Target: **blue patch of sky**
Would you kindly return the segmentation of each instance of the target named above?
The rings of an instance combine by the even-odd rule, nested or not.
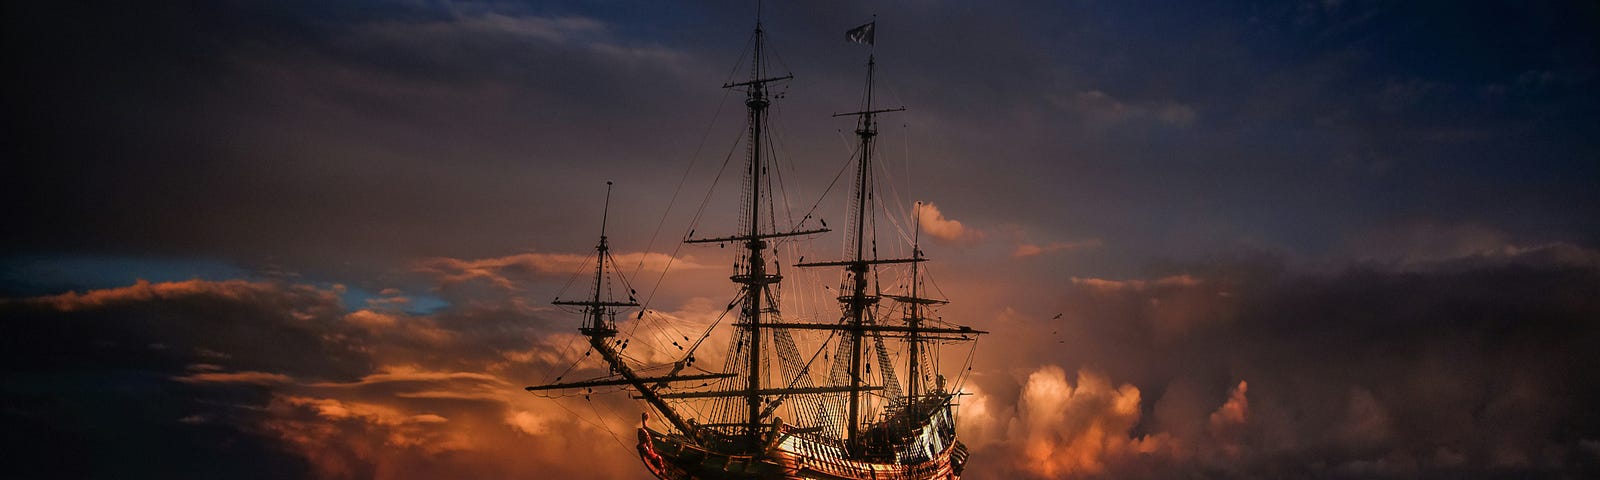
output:
[[[385,305],[385,308],[402,311],[411,314],[429,314],[449,306],[448,302],[438,297],[427,295],[402,294],[397,296],[406,297],[409,301],[405,303],[391,304],[382,304],[381,300],[393,297],[361,288],[347,286],[341,294],[341,300],[348,310],[355,310],[375,305]]]
[[[153,282],[181,281],[190,279],[217,280],[255,277],[250,271],[219,260],[86,255],[25,255],[0,258],[0,293],[15,296],[27,296],[116,287],[130,285],[141,279]]]
[[[281,278],[281,274],[273,274],[247,269],[229,262],[214,259],[147,257],[100,255],[20,255],[0,257],[0,297],[25,297],[128,286],[142,280],[159,283],[192,280],[218,281],[240,279],[256,281]],[[414,314],[428,314],[447,307],[449,303],[437,296],[405,294],[409,302],[392,304],[391,308]],[[373,303],[368,301],[390,297],[361,288],[345,287],[341,296],[342,305],[351,310],[365,308]],[[336,282],[302,281],[326,289],[333,289]]]

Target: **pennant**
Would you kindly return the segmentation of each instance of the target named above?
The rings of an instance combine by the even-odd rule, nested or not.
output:
[[[850,42],[870,45],[874,45],[874,38],[875,22],[871,22],[847,31],[847,38]]]

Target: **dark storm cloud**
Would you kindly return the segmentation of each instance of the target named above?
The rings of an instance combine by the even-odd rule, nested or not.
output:
[[[20,335],[7,336],[6,365],[13,368],[52,370],[128,368],[175,372],[190,364],[225,360],[236,369],[268,371],[321,378],[349,378],[368,368],[364,356],[348,354],[355,346],[346,343],[338,317],[344,311],[333,291],[234,280],[222,282],[189,281],[151,284],[146,282],[119,288],[4,302],[7,324]],[[123,354],[137,354],[139,362],[130,362]],[[46,346],[38,342],[43,339],[51,339]]]
[[[1589,366],[1600,360],[1592,347],[1600,338],[1600,255],[1591,250],[1568,256],[1546,249],[1513,255],[1471,256],[1400,270],[1357,264],[1333,273],[1288,272],[1274,259],[1190,265],[1173,274],[1145,280],[1072,279],[1061,302],[1063,321],[1013,320],[992,328],[999,331],[1051,331],[1064,343],[1052,346],[998,336],[997,341],[1031,348],[986,353],[998,365],[1084,365],[1077,379],[1025,366],[975,380],[984,393],[973,442],[997,442],[977,451],[1006,461],[976,466],[1049,478],[1076,477],[1168,478],[1188,471],[1226,478],[1454,478],[1508,475],[1560,478],[1600,468],[1600,452],[1593,451],[1600,419],[1589,406],[1600,401],[1600,376]],[[1068,418],[1083,417],[1054,427],[1041,424],[1040,403]],[[1075,431],[1071,425],[1092,425],[1099,429]]]
[[[1599,159],[1597,7],[1569,2],[1380,2],[1344,1],[1211,4],[1189,2],[765,3],[775,70],[795,73],[775,111],[797,207],[807,207],[850,152],[838,146],[853,126],[826,120],[857,102],[866,52],[841,34],[878,14],[880,104],[911,107],[881,124],[886,196],[897,210],[923,200],[924,247],[953,303],[944,313],[997,334],[979,350],[962,433],[975,448],[972,476],[1286,478],[1594,476],[1600,444],[1595,365]],[[626,436],[640,406],[617,394],[588,401],[529,398],[517,386],[552,379],[576,358],[572,325],[543,304],[578,265],[597,232],[603,180],[617,180],[608,232],[625,269],[656,311],[695,323],[724,309],[726,250],[682,250],[672,276],[653,277],[741,127],[741,107],[718,89],[740,55],[754,12],[746,2],[216,2],[15,2],[4,5],[8,126],[0,152],[0,198],[10,210],[0,229],[0,291],[27,295],[0,301],[4,359],[8,451],[32,453],[22,476],[371,477],[642,476]],[[74,279],[34,273],[96,257]],[[701,233],[725,226],[730,214],[710,212]],[[571,375],[602,374],[591,358]],[[446,306],[407,310],[425,296]],[[51,461],[59,451],[93,462]],[[664,222],[662,202],[682,193]]]
[[[886,159],[916,158],[909,197],[933,202],[978,231],[1009,224],[1028,227],[1036,245],[1096,238],[1111,247],[1078,266],[1109,274],[1130,274],[1151,255],[1188,256],[1243,246],[1324,255],[1342,232],[1405,219],[1474,221],[1544,240],[1593,241],[1594,169],[1593,84],[1596,78],[1593,8],[1559,4],[1396,5],[1354,2],[1205,6],[1182,4],[839,5],[814,10],[774,4],[767,18],[778,68],[796,73],[784,104],[784,146],[811,192],[842,157],[826,115],[849,108],[859,92],[861,49],[838,40],[840,30],[881,12],[880,73],[885,101],[913,107],[885,124]],[[203,256],[355,281],[420,257],[491,258],[530,247],[565,250],[584,241],[571,227],[591,218],[602,179],[622,181],[620,238],[645,238],[661,211],[640,207],[667,196],[690,155],[714,116],[722,133],[738,131],[736,113],[714,114],[725,73],[737,58],[752,13],[748,5],[725,3],[604,8],[586,4],[323,2],[275,4],[208,2],[140,6],[37,2],[8,6],[6,36],[19,93],[7,98],[20,129],[10,131],[6,202],[19,208],[5,228],[8,250],[41,253]],[[720,157],[720,141],[700,153]]]
[[[621,479],[638,472],[623,464],[597,469],[565,459],[613,457],[622,447],[612,436],[638,418],[625,396],[606,396],[590,402],[535,397],[520,390],[523,382],[549,377],[553,368],[570,365],[572,335],[551,335],[535,314],[511,305],[473,305],[434,315],[414,315],[378,309],[345,310],[336,290],[273,282],[193,281],[137,285],[0,302],[0,316],[5,322],[3,389],[11,472],[25,478],[82,477],[261,478],[432,478],[440,476],[496,477],[589,472]],[[586,410],[586,417],[556,413],[572,407]],[[593,375],[593,365],[582,365],[570,374]]]
[[[1545,476],[1592,472],[1600,460],[1593,451],[1600,420],[1585,407],[1600,400],[1591,346],[1599,341],[1600,253],[1554,246],[1490,251],[1411,263],[1358,264],[1330,273],[1293,272],[1271,257],[1169,266],[1150,279],[1114,280],[1074,277],[1056,285],[1060,320],[997,319],[976,366],[975,396],[963,402],[963,435],[975,448],[972,476],[1168,478],[1196,473],[1218,478],[1311,477],[1315,478]],[[618,458],[629,450],[608,436],[626,430],[637,408],[620,395],[597,395],[592,412],[573,413],[589,402],[528,397],[517,386],[550,379],[578,354],[539,309],[494,296],[427,315],[341,305],[336,290],[269,282],[188,280],[12,300],[0,305],[8,330],[6,372],[7,420],[35,442],[20,449],[115,450],[115,436],[135,430],[159,440],[76,468],[138,476],[166,471],[152,457],[187,464],[196,450],[216,459],[169,475],[200,477],[270,460],[297,472],[248,473],[333,478],[422,478],[467,472],[495,476],[574,468],[573,458]],[[641,472],[617,461],[607,477],[624,478]],[[60,467],[42,462],[21,465],[25,471]],[[569,376],[593,375],[595,365],[586,364]]]
[[[252,404],[270,398],[265,389],[286,374],[330,378],[349,377],[367,369],[365,358],[326,334],[338,332],[333,316],[341,310],[331,292],[234,281],[140,284],[119,289],[3,302],[0,309],[7,333],[3,341],[5,422],[14,434],[8,436],[8,451],[16,452],[7,469],[22,478],[136,476],[281,478],[307,475],[307,463],[272,440],[244,433],[238,428],[255,415],[238,408],[211,408],[208,404]],[[236,375],[220,378],[207,366],[227,365]],[[190,374],[192,382],[173,381],[172,377]]]
[[[1569,134],[1594,115],[1592,94],[1571,86],[1594,81],[1594,39],[1586,33],[1597,17],[1589,8],[1549,16],[1561,6],[1543,5],[1522,9],[1486,3],[1423,6],[1332,2],[1300,5],[1105,5],[1017,20],[1020,29],[1034,34],[1017,45],[950,46],[957,50],[994,51],[999,58],[1017,55],[1005,46],[1042,53],[1012,79],[1002,74],[957,76],[950,84],[975,78],[1019,82],[984,100],[992,107],[977,113],[938,111],[933,122],[976,119],[947,127],[932,140],[958,138],[962,130],[985,141],[942,145],[933,154],[985,160],[940,165],[966,174],[932,179],[937,193],[961,189],[991,191],[982,214],[1049,229],[1064,237],[1097,236],[1135,256],[1198,254],[1210,249],[1268,246],[1302,254],[1322,254],[1340,232],[1411,218],[1476,219],[1526,235],[1593,239],[1593,228],[1578,218],[1596,205],[1593,190],[1566,178],[1596,178],[1593,142]],[[1514,95],[1498,94],[1529,72],[1567,71],[1577,83],[1525,89]],[[1095,269],[1110,267],[1121,255],[1114,251],[1092,262]],[[1034,23],[1060,20],[1060,27],[1033,29]],[[947,92],[962,97],[982,87]],[[953,101],[940,100],[928,106],[937,110]],[[1029,172],[1010,177],[1001,170]]]
[[[337,274],[350,268],[322,260],[337,255],[365,271],[431,254],[500,253],[526,247],[529,229],[586,217],[591,211],[529,213],[529,206],[550,204],[571,192],[574,182],[560,181],[578,166],[621,162],[658,163],[601,136],[624,130],[646,137],[668,112],[688,57],[663,46],[629,40],[603,21],[579,16],[539,16],[517,8],[495,10],[463,4],[434,7],[283,5],[268,10],[249,4],[209,3],[114,12],[33,3],[8,16],[26,82],[15,116],[30,119],[15,143],[8,204],[23,206],[6,234],[8,249],[48,253],[80,251],[114,254],[217,256],[256,266],[270,263]],[[623,80],[651,77],[653,90]]]

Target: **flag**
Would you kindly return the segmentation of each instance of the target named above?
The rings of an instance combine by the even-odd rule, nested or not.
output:
[[[874,32],[875,22],[871,22],[850,30],[846,34],[849,41],[856,43],[874,45]]]

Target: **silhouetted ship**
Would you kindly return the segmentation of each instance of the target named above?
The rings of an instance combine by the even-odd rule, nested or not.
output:
[[[945,322],[933,313],[946,302],[929,293],[915,223],[899,235],[910,253],[903,258],[879,258],[873,154],[877,115],[904,110],[873,106],[874,57],[869,53],[864,101],[858,111],[833,115],[856,117],[857,145],[846,169],[855,171],[843,260],[791,264],[800,268],[842,268],[838,290],[827,287],[827,304],[837,300],[839,314],[811,315],[812,321],[786,317],[782,307],[780,246],[829,231],[824,220],[809,213],[789,227],[779,229],[769,166],[771,137],[767,125],[770,87],[793,77],[767,75],[763,29],[758,21],[751,40],[752,54],[747,80],[724,84],[745,94],[746,128],[741,137],[746,149],[736,234],[711,238],[694,238],[692,225],[684,243],[733,245],[737,250],[731,281],[739,287],[720,318],[696,340],[679,333],[640,333],[639,325],[668,319],[647,317],[610,254],[603,217],[590,290],[582,300],[558,299],[553,303],[582,313],[580,332],[610,371],[604,378],[528,387],[529,392],[619,386],[653,407],[638,431],[638,453],[650,472],[663,479],[958,479],[968,459],[968,449],[957,439],[956,414],[959,385],[969,367],[978,330]],[[673,344],[675,361],[649,366],[625,352],[635,339],[664,347],[663,337]],[[694,364],[701,344],[720,333],[729,336],[720,371],[699,370]],[[965,345],[953,380],[941,375],[941,345]],[[868,45],[874,44],[875,22],[847,31],[848,40]],[[626,333],[618,331],[616,314],[638,308]],[[819,337],[815,348],[803,350],[796,337]],[[627,289],[627,300],[617,300],[615,281]]]

